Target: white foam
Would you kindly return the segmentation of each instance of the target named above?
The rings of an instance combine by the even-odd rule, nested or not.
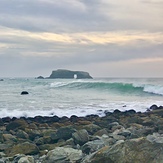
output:
[[[163,95],[163,86],[157,86],[151,85],[147,85],[144,87],[144,91],[150,93],[158,94],[159,95]]]
[[[1,111],[0,118],[5,117],[26,117],[45,116],[52,116],[56,115],[60,117],[61,117],[65,116],[70,117],[73,115],[80,116],[84,116],[94,114],[101,116],[102,116],[106,115],[104,113],[106,110],[112,112],[117,109],[121,111],[131,110],[132,109],[136,111],[145,112],[147,108],[148,108],[155,103],[147,101],[141,102],[127,102],[123,101],[119,102],[118,103],[113,101],[113,102],[108,103],[104,104],[97,104],[97,103],[75,107],[68,107],[62,106],[55,108],[42,108],[38,109],[34,107],[26,108],[26,110],[20,109],[21,108],[12,110],[10,109],[1,109]],[[162,105],[162,101],[156,101],[155,104],[159,106]]]

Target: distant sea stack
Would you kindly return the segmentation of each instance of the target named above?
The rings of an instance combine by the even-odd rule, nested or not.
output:
[[[50,74],[49,79],[57,79],[55,78],[64,79],[74,79],[72,78],[81,79],[92,79],[92,78],[89,74],[88,72],[80,71],[73,71],[62,69],[57,69],[59,70],[52,71],[51,76]]]

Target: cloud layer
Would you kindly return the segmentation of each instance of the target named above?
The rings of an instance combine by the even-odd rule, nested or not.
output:
[[[10,1],[2,0],[0,7],[0,67],[1,69],[0,76],[26,76],[49,75],[53,69],[64,68],[89,71],[94,76],[111,76],[132,77],[137,76],[162,77],[163,73],[161,70],[163,63],[163,16],[163,0],[132,0],[134,1],[124,0],[123,2],[116,0],[106,1],[108,0],[69,0],[34,0],[14,0]],[[156,70],[157,65],[161,66]]]

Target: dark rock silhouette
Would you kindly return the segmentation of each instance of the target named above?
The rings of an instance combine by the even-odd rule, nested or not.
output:
[[[26,91],[22,91],[21,94],[21,95],[25,95],[30,94]]]
[[[49,79],[61,78],[62,79],[74,79],[72,78],[81,79],[92,79],[92,78],[89,74],[88,72],[80,71],[73,71],[61,69],[57,69],[59,70],[52,71],[51,75],[50,75]]]

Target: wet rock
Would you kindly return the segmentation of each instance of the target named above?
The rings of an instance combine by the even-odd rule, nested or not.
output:
[[[70,117],[70,121],[74,123],[78,121],[79,118],[75,115],[73,115]]]
[[[155,133],[151,134],[153,135],[149,135],[147,136],[147,140],[151,142],[152,143],[159,143],[163,144],[163,134]]]
[[[56,132],[52,132],[54,133],[51,133],[50,137],[53,143],[57,143],[60,138],[59,137]]]
[[[13,144],[6,143],[8,144],[3,143],[2,145],[0,142],[0,151],[4,151],[13,146],[11,145]]]
[[[163,153],[162,144],[154,144],[144,138],[140,138],[136,139],[133,139],[113,145],[110,149],[110,147],[105,147],[96,152],[89,161],[92,163],[96,163],[100,162],[107,163],[109,162],[114,163],[124,163],[124,162],[128,163],[132,162],[133,163],[139,163],[137,162],[145,163],[162,162],[163,158]]]
[[[29,129],[27,130],[26,131],[28,135],[30,140],[33,141],[37,138],[41,137],[42,136],[40,132],[41,131]]]
[[[75,144],[83,145],[84,144],[89,141],[89,135],[87,131],[88,130],[83,129],[81,130],[80,130],[72,134],[72,136],[74,140]]]
[[[45,142],[43,137],[36,139],[35,142],[36,145],[43,145]]]
[[[72,148],[68,148],[58,147],[53,150],[49,151],[45,158],[42,161],[42,163],[55,163],[53,162],[58,163],[74,163],[78,161],[78,163],[81,159],[83,155],[81,150],[77,150]]]
[[[88,124],[90,125],[86,125],[82,128],[86,129],[89,134],[93,135],[93,134],[101,129],[98,125],[92,124]]]
[[[9,142],[12,143],[13,143],[17,142],[17,138],[14,136],[10,134],[3,134],[3,137],[4,141],[8,142],[9,144]]]
[[[96,132],[94,135],[100,136],[105,135],[109,135],[108,131],[104,128],[105,129],[102,129]]]
[[[9,123],[11,120],[11,118],[9,117],[4,117],[3,119],[2,117],[2,122],[5,123]]]
[[[33,157],[31,156],[23,156],[25,157],[21,157],[18,162],[19,163],[35,163],[35,161]]]
[[[13,156],[19,153],[20,154],[31,155],[38,154],[39,150],[37,146],[35,144],[27,142],[26,142],[19,144],[15,145],[10,149],[9,149],[6,151],[7,155],[12,156]]]
[[[23,91],[22,90],[21,95],[27,95],[30,94],[26,91]]]
[[[18,119],[14,121],[9,123],[6,127],[6,129],[7,131],[12,130],[23,129],[28,127],[28,123],[23,119]]]
[[[157,110],[158,108],[158,106],[154,104],[152,106],[151,105],[149,109],[152,110]]]
[[[119,135],[123,136],[127,138],[131,136],[131,131],[130,131],[127,129],[121,129],[123,130],[119,130],[118,135]]]
[[[27,139],[29,138],[28,134],[24,131],[22,130],[18,130],[16,133],[16,135],[18,138]]]
[[[62,127],[57,130],[56,135],[59,139],[62,139],[66,140],[71,138],[73,133],[76,131],[73,126],[65,126],[67,127]]]
[[[82,146],[82,152],[88,154],[92,153],[96,151],[105,146],[104,142],[101,140],[93,140],[95,141],[90,141],[86,143]]]
[[[13,159],[11,156],[11,158],[13,161],[13,163],[18,163],[18,161],[19,161],[21,157],[25,157],[27,155],[21,154],[17,154],[13,156]]]
[[[0,159],[0,163],[4,163],[6,162],[2,159]]]

